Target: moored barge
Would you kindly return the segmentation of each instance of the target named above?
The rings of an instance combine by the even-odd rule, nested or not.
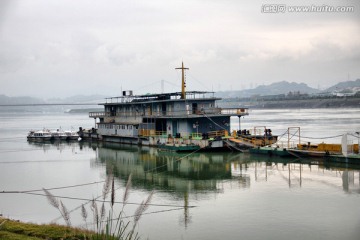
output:
[[[222,99],[214,96],[214,92],[198,91],[186,91],[185,82],[185,69],[183,62],[181,68],[176,68],[182,70],[182,79],[181,92],[139,95],[134,95],[132,91],[123,91],[121,96],[108,98],[104,103],[98,104],[104,106],[104,111],[100,112],[90,112],[88,117],[96,119],[96,131],[98,140],[109,142],[155,146],[165,149],[182,150],[180,149],[223,150],[227,150],[237,148],[234,144],[229,142],[230,134],[230,118],[233,116],[242,117],[248,115],[248,108],[219,108],[215,102]]]

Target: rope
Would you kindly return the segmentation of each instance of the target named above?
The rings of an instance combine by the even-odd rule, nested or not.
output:
[[[335,138],[343,136],[343,134],[339,135],[338,135],[326,137],[321,137],[317,138],[313,137],[300,136],[301,138],[314,139],[326,139]],[[295,135],[298,137],[299,137],[299,135]]]
[[[240,152],[243,152],[243,150],[237,147],[236,146],[236,145],[231,143],[229,140],[225,140],[225,142],[231,146],[233,148]]]
[[[206,85],[202,82],[195,78],[192,74],[188,73],[187,76],[188,74],[191,78],[192,79],[199,83],[200,85],[200,86],[204,87],[207,91],[210,91],[208,87],[208,85]]]
[[[94,182],[81,184],[66,186],[50,188],[43,188],[46,190],[52,190],[65,189],[79,187],[91,185],[100,183],[104,183],[106,181],[96,181],[98,182]],[[43,191],[43,189],[34,189],[36,190],[32,190],[16,191],[4,191],[0,192],[1,193],[29,193]]]
[[[12,149],[8,149],[6,150],[0,151],[0,153],[6,153],[19,152],[23,152],[34,151],[38,151],[43,149],[26,149],[16,150]]]
[[[201,147],[203,148],[200,148],[191,152],[188,154],[180,158],[175,160],[176,162],[188,157],[197,152],[200,151],[200,150],[205,148],[206,147]],[[167,164],[163,164],[163,165],[156,167],[153,168],[149,170],[143,172],[146,173],[153,172],[155,170],[159,168],[161,168],[165,166],[167,166]],[[162,172],[157,172],[153,174],[158,174]]]
[[[355,133],[357,134],[357,136],[352,133],[349,133],[351,134],[347,134],[356,138],[360,138],[360,137],[359,133]]]
[[[204,113],[202,114],[216,125],[224,130],[228,131],[227,130],[227,129],[223,127],[214,121]]]
[[[29,191],[4,191],[0,192],[0,193],[7,194],[24,194],[40,196],[44,196],[46,197],[48,195],[41,193],[33,193],[40,190],[31,190]],[[57,195],[53,195],[54,197],[62,199],[66,199],[84,201],[93,201],[94,199],[85,198],[72,197]],[[153,204],[149,203],[148,205],[150,206],[165,207],[183,207],[182,205],[162,204]],[[111,203],[111,201],[107,200],[99,200],[95,199],[96,200],[94,201],[104,203],[102,202]],[[141,205],[141,203],[127,202],[126,203],[126,204],[133,205]],[[118,201],[113,202],[119,204],[123,204],[126,202]],[[198,206],[194,206],[190,205],[189,208],[193,208]],[[55,189],[61,189],[59,188],[52,188]]]
[[[343,135],[343,134],[331,136],[325,137],[311,137],[300,135],[294,135],[299,131],[296,131],[291,137],[290,139],[295,136],[295,137],[299,137],[307,139],[328,139],[342,137]],[[278,139],[279,142],[280,140],[288,131],[288,130],[284,132]],[[360,137],[355,135],[351,133],[348,135],[355,137],[355,138],[359,138]]]
[[[144,213],[141,214],[143,215],[147,215],[159,213],[168,212],[173,211],[182,210],[186,207],[180,207],[182,208],[177,208],[162,210],[150,212]],[[81,227],[85,227],[91,225],[95,225],[98,223],[94,222],[90,222],[92,223],[88,223],[81,225],[79,226]],[[114,219],[109,219],[101,221],[98,222],[105,223],[108,221],[112,221],[119,220],[116,218],[112,218]],[[133,215],[131,216],[123,216],[120,218],[125,219],[132,218],[138,215]]]

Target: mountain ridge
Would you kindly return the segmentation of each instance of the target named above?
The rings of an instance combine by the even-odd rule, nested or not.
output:
[[[310,94],[315,94],[327,92],[341,91],[360,88],[360,79],[352,81],[340,82],[329,88],[322,91],[310,87],[304,83],[297,83],[293,82],[283,81],[272,83],[268,85],[260,85],[255,88],[251,89],[238,90],[226,91],[220,91],[215,93],[215,97],[228,98],[248,97],[255,96],[267,96],[285,94],[291,93]],[[109,96],[101,95],[97,94],[93,95],[77,95],[69,97],[63,98],[59,98],[43,99],[34,97],[26,96],[22,96],[10,97],[0,93],[0,104],[3,105],[30,104],[58,104],[65,103],[63,104],[74,103],[82,103],[87,104],[92,103],[96,104],[102,101]]]
[[[243,97],[262,96],[278,95],[283,94],[287,94],[291,92],[293,93],[308,94],[315,94],[331,92],[338,91],[342,91],[351,88],[360,88],[360,79],[354,80],[356,81],[351,81],[341,82],[333,86],[322,91],[314,88],[309,87],[306,83],[299,83],[283,81],[272,83],[268,85],[261,85],[255,88],[251,89],[238,90],[228,91],[224,91],[216,92],[214,96],[225,98]]]

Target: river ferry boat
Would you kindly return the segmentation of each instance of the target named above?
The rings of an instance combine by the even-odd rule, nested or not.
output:
[[[40,142],[49,141],[61,141],[78,140],[79,136],[79,134],[73,130],[69,130],[63,131],[59,129],[52,131],[48,129],[44,129],[39,131],[30,130],[27,136],[28,141],[36,141]]]
[[[79,135],[76,131],[70,130],[65,130],[62,135],[62,140],[79,140]]]
[[[107,98],[105,102],[98,105],[104,105],[104,111],[100,112],[90,112],[89,117],[95,119],[96,125],[96,136],[101,141],[143,145],[156,146],[162,149],[167,149],[176,151],[221,150],[238,149],[239,145],[235,142],[228,141],[234,138],[230,133],[230,119],[233,115],[239,118],[248,115],[248,108],[219,108],[215,102],[222,99],[214,96],[214,92],[198,91],[186,91],[185,82],[185,69],[183,62],[181,67],[175,69],[182,70],[182,77],[181,92],[139,95],[134,95],[132,91],[123,91],[122,96]],[[80,137],[86,136],[80,131]]]
[[[36,131],[32,130],[28,133],[27,138],[30,141],[40,141],[40,142],[44,141],[48,141],[52,140],[53,137],[50,131],[43,129],[45,130]]]

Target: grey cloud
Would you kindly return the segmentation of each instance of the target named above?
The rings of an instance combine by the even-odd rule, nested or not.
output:
[[[204,79],[208,86],[217,86],[219,80],[223,82],[223,90],[230,85],[235,88],[250,84],[257,84],[282,80],[312,82],[316,79],[327,79],[334,75],[342,76],[346,71],[355,77],[360,74],[358,67],[360,51],[360,29],[357,21],[359,10],[350,14],[297,14],[293,13],[275,14],[261,14],[261,5],[268,2],[258,0],[244,2],[232,0],[222,1],[218,0],[172,1],[157,0],[151,1],[138,1],[110,0],[105,2],[80,0],[76,1],[22,1],[5,5],[6,10],[0,11],[0,83],[8,85],[2,88],[9,92],[17,93],[33,91],[36,95],[36,86],[42,85],[44,89],[57,86],[59,95],[71,94],[61,83],[72,84],[71,93],[115,93],[122,87],[128,89],[141,89],[145,82],[154,82],[164,79],[176,83],[179,73],[174,70],[182,60],[190,69],[190,74],[197,79]],[[360,7],[358,1],[320,0],[316,4],[346,4]],[[276,0],[268,3],[314,4],[314,1],[284,0]],[[23,80],[35,85],[24,90],[15,89],[13,82],[20,84]],[[189,88],[195,87],[195,82],[188,81]],[[332,75],[327,72],[327,68],[331,69]]]

